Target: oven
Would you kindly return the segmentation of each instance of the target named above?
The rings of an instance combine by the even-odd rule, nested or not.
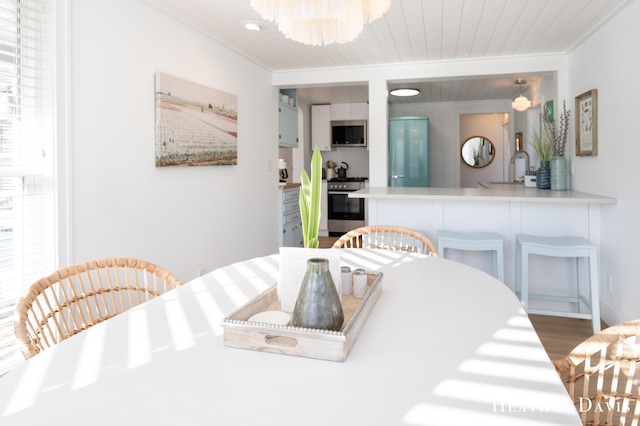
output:
[[[347,194],[365,188],[365,178],[338,178],[327,181],[328,197],[328,228],[329,236],[340,236],[353,229],[360,227],[365,226],[365,200],[361,198],[349,198]]]

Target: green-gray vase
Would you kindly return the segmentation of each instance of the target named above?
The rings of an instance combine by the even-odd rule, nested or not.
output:
[[[344,315],[339,297],[333,280],[329,270],[329,260],[322,258],[312,258],[307,260],[307,268],[292,315],[292,325],[297,327],[314,328],[339,331],[344,321]]]
[[[553,156],[550,162],[550,190],[567,190],[567,159],[563,156]]]

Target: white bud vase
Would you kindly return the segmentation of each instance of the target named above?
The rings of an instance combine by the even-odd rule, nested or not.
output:
[[[567,159],[563,156],[554,156],[550,161],[550,189],[553,190],[559,190],[557,191],[567,190]]]

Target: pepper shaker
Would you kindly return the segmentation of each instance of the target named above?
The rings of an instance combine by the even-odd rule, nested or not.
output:
[[[367,291],[367,275],[365,270],[361,269],[358,269],[353,272],[353,293],[355,297],[359,298],[363,298]]]
[[[344,265],[341,269],[341,294],[346,295],[352,294],[352,273],[350,267]]]

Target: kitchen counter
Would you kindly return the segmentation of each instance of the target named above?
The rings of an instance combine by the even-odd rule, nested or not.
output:
[[[299,187],[302,185],[299,183],[279,183],[279,190]]]
[[[541,190],[514,183],[481,183],[479,188],[391,187],[371,187],[349,193],[349,197],[365,199],[368,203],[368,224],[403,226],[422,232],[435,243],[439,229],[469,232],[496,232],[504,239],[505,283],[514,290],[515,284],[515,235],[520,234],[555,236],[584,236],[600,248],[601,240],[601,210],[616,204],[616,198],[575,191],[561,191]],[[537,256],[531,260],[531,293],[547,294],[574,291],[575,279],[571,274],[576,267],[558,262],[551,267]],[[489,272],[491,263],[487,252],[448,250],[445,256]],[[602,270],[611,270],[607,259],[605,255],[601,259]]]
[[[560,203],[616,204],[615,198],[574,191],[562,191],[540,190],[536,188],[526,188],[523,184],[509,183],[481,183],[481,188],[444,188],[428,187],[424,188],[408,187],[371,187],[350,193],[348,197],[357,198],[394,200],[439,200],[519,202]]]

